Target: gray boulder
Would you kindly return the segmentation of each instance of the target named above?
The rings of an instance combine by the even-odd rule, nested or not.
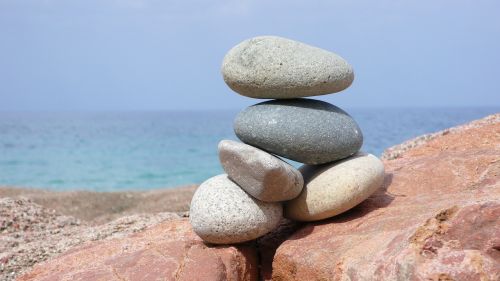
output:
[[[237,136],[243,142],[280,156],[306,164],[322,164],[348,157],[359,151],[362,145],[363,137],[360,129],[356,122],[343,110],[331,104],[321,101],[310,99],[294,99],[290,100],[274,100],[261,103],[248,107],[237,115],[234,124],[234,129]]]
[[[244,96],[265,99],[287,99],[328,94],[341,91],[350,86],[354,78],[353,68],[342,58],[331,52],[299,42],[275,36],[262,36],[245,40],[230,50],[224,58],[222,66],[222,74],[225,82],[231,89]]]

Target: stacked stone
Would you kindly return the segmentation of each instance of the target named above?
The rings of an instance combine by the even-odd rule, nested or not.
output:
[[[229,51],[223,60],[222,73],[226,84],[236,92],[247,97],[272,100],[253,105],[240,112],[234,121],[234,132],[243,143],[223,139],[219,144],[219,159],[226,173],[212,178],[202,183],[195,193],[191,203],[190,220],[194,230],[204,241],[217,244],[240,243],[258,238],[276,228],[283,216],[293,220],[306,221],[322,220],[342,213],[361,203],[383,184],[384,168],[382,162],[374,156],[359,151],[362,145],[363,137],[359,126],[345,111],[329,103],[304,97],[329,94],[341,91],[350,86],[354,77],[352,68],[344,59],[333,53],[295,41],[279,37],[265,36],[249,39],[239,44]],[[297,170],[278,156],[305,164]]]

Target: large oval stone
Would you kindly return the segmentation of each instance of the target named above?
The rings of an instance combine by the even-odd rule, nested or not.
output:
[[[382,185],[384,178],[384,167],[382,162],[376,157],[370,154],[358,153],[352,157],[330,164],[317,166],[305,165],[299,169],[303,175],[305,185],[300,195],[296,198],[286,203],[285,210],[285,216],[288,218],[301,221],[313,221],[325,219],[342,213],[352,208],[362,202],[372,194]]]
[[[190,221],[195,233],[207,242],[217,244],[227,244],[238,243],[252,240],[264,235],[277,227],[282,217],[282,205],[279,203],[268,203],[257,200],[244,191],[224,174],[209,179],[200,185],[196,191],[191,202],[190,211]]]
[[[239,142],[228,140],[224,140],[219,143],[218,148],[220,161],[225,171],[232,180],[248,193],[257,199],[266,202],[276,202],[290,200],[298,196],[303,188],[303,181],[301,173],[295,168],[277,157],[255,147]]]
[[[362,147],[363,138],[360,128],[354,120],[343,110],[331,104],[321,101],[310,99],[295,99],[291,100],[274,100],[261,103],[248,107],[237,115],[234,124],[234,130],[239,139],[246,143],[283,157],[307,164],[322,164],[345,158],[357,152]]]
[[[342,58],[331,52],[296,41],[274,36],[262,36],[246,40],[231,49],[224,58],[222,66],[222,72],[224,80],[231,89],[244,96],[255,98],[272,99],[283,99],[322,95],[341,91],[350,86],[354,78],[353,68]]]

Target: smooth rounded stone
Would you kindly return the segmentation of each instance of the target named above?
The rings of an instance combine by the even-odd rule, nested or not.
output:
[[[236,184],[258,200],[269,202],[276,202],[289,200],[298,196],[302,190],[303,184],[303,179],[301,174],[297,169],[273,155],[252,146],[234,141],[228,140],[224,140],[219,143],[218,148],[220,161],[225,171],[228,175]]]
[[[328,94],[341,91],[350,86],[354,78],[353,68],[342,58],[331,52],[296,41],[274,36],[261,36],[246,40],[231,49],[224,58],[222,66],[222,74],[225,82],[234,91],[244,96],[265,99],[287,99]]]
[[[343,110],[331,104],[321,101],[310,99],[294,99],[290,100],[274,100],[261,103],[248,107],[237,115],[234,124],[234,129],[237,136],[243,142],[280,156],[306,164],[322,164],[348,157],[359,151],[362,145],[363,137],[360,129],[356,122]]]
[[[279,203],[270,203],[259,201],[248,194],[232,181],[228,177],[225,173],[211,178],[201,184],[196,191],[191,202],[190,211],[190,222],[195,233],[207,242],[217,244],[227,244],[238,243],[252,240],[264,235],[277,227],[282,217],[282,205]]]
[[[383,184],[384,178],[384,167],[382,162],[376,157],[370,154],[366,154],[360,152],[352,157],[330,164],[317,166],[305,165],[299,169],[303,175],[305,183],[302,193],[296,198],[286,203],[285,208],[285,216],[288,218],[301,221],[313,221],[325,219],[342,213],[354,207],[363,201],[376,191]]]

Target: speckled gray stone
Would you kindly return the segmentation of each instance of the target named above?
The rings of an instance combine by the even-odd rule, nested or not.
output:
[[[224,140],[219,143],[218,148],[220,161],[225,171],[232,180],[248,193],[257,199],[267,202],[276,202],[289,200],[294,198],[300,194],[303,186],[303,181],[301,173],[294,167],[275,156],[252,146],[238,142],[229,140]]]
[[[259,201],[248,194],[227,177],[226,173],[209,179],[201,184],[196,191],[192,199],[190,209],[190,222],[195,233],[207,242],[217,244],[227,244],[238,243],[252,240],[264,235],[277,227],[282,217],[282,207],[281,203],[270,203]]]
[[[353,68],[342,58],[331,52],[292,40],[274,36],[262,36],[246,40],[231,49],[224,58],[222,66],[222,72],[224,80],[229,87],[241,95],[254,98],[275,99],[283,99],[322,95],[341,91],[350,86],[354,78]]]
[[[334,163],[317,166],[304,165],[299,169],[303,175],[305,183],[302,193],[296,198],[285,203],[285,216],[290,219],[302,221],[313,221],[325,219],[342,213],[352,208],[362,202],[377,190],[383,184],[384,176],[384,167],[382,162],[376,157],[370,154],[359,153],[351,157]]]
[[[293,99],[291,100],[276,100],[260,103],[249,107],[239,113],[234,122],[234,130],[239,139],[248,144],[283,157],[307,164],[322,164],[345,158],[357,152],[362,147],[363,138],[360,128],[348,114],[339,108],[326,102],[310,99]]]

